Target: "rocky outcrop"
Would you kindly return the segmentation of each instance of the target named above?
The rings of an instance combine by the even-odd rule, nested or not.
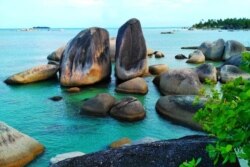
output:
[[[209,80],[216,83],[217,81],[217,72],[216,67],[215,67],[211,64],[203,64],[197,67],[196,68],[195,70],[198,75],[199,78],[201,82],[206,82],[204,81]]]
[[[121,147],[130,145],[132,142],[129,138],[125,137],[123,138],[122,138],[113,142],[108,146],[111,148],[120,148]]]
[[[146,72],[148,71],[147,60],[147,53],[145,41],[139,20],[135,19],[130,19],[130,20],[120,27],[118,32],[116,44],[116,62],[115,67],[116,77],[121,80],[128,80],[137,77],[141,76]]]
[[[232,65],[225,65],[221,68],[220,73],[220,79],[222,83],[225,83],[233,80],[239,77],[242,77],[244,79],[250,79],[250,74],[241,70],[240,68]]]
[[[149,72],[154,75],[158,75],[162,73],[167,72],[169,69],[167,65],[163,64],[156,64],[158,65],[153,65],[149,66]]]
[[[165,57],[164,53],[160,51],[156,51],[154,52],[155,58],[161,58]]]
[[[239,55],[243,52],[247,50],[246,49],[244,45],[237,41],[233,40],[230,40],[225,43],[225,48],[223,56],[223,60],[226,60],[233,56],[238,55]]]
[[[116,87],[116,91],[118,92],[127,93],[144,94],[146,94],[148,91],[148,87],[146,81],[142,78],[139,77],[132,79],[124,82],[120,84]]]
[[[113,105],[114,105],[116,100],[115,99],[114,97],[106,93],[101,93],[103,94],[98,94],[98,95],[83,102],[83,104],[81,108],[81,114],[87,114],[95,116],[106,116],[110,110]]]
[[[200,45],[199,50],[201,50],[205,56],[206,59],[216,61],[222,60],[223,52],[224,54],[224,49],[225,41],[223,39],[219,39],[211,43],[209,42],[204,42]]]
[[[34,139],[22,133],[2,122],[0,122],[0,167],[11,167],[24,166],[26,165],[34,159],[40,154],[44,151],[44,146]]]
[[[110,112],[110,115],[115,118],[119,120],[126,121],[136,121],[141,120],[145,117],[146,113],[142,105],[139,100],[133,97],[126,97],[122,99],[113,106]]]
[[[115,62],[115,57],[116,43],[116,39],[114,36],[112,39],[111,37],[109,41],[110,43],[110,57],[112,62]]]
[[[201,87],[201,84],[198,77],[197,73],[190,69],[180,69],[178,70],[171,70],[168,72],[161,74],[160,81],[160,90],[162,94],[167,95],[175,94],[186,95],[196,95],[198,94]]]
[[[73,158],[85,155],[85,153],[77,151],[73,152],[70,152],[56,155],[56,156],[51,158],[50,161],[50,165],[52,166],[57,163],[64,160],[71,158]]]
[[[187,57],[186,56],[182,54],[179,54],[175,56],[175,59],[187,59]]]
[[[204,106],[204,99],[200,99],[199,104],[194,104],[194,101],[196,96],[192,95],[187,95],[189,96],[183,95],[170,95],[168,96],[164,96],[159,99],[156,104],[156,111],[161,115],[164,117],[174,121],[174,122],[196,129],[201,129],[201,127],[198,123],[193,120],[193,115],[200,109]]]
[[[62,46],[55,51],[48,55],[47,58],[49,61],[53,61],[60,62],[62,56],[65,49],[65,46]]]
[[[36,82],[49,79],[55,77],[57,72],[59,68],[57,65],[53,65],[47,64],[48,65],[43,65],[37,66],[22,72],[15,74],[11,76],[5,80],[5,83],[10,84],[24,84]]]
[[[206,145],[214,143],[214,139],[210,137],[206,136],[195,136],[189,136],[182,138],[178,139],[166,140],[143,144],[130,146],[117,149],[112,149],[89,154],[83,156],[65,160],[53,165],[53,167],[74,167],[78,166],[91,167],[112,167],[110,166],[119,167],[165,167],[163,166],[172,167],[177,167],[184,162],[194,159],[202,158],[202,161],[199,165],[199,167],[214,167],[213,160],[210,159],[206,150]],[[230,167],[240,167],[238,162],[235,164],[225,164],[225,166]],[[219,160],[217,167],[222,167],[222,160]]]
[[[203,52],[199,50],[195,50],[193,53],[189,54],[189,58],[186,62],[186,63],[199,64],[206,62],[205,61],[205,57],[203,53],[201,53]]]
[[[60,81],[61,85],[66,86],[77,86],[88,85],[96,83],[102,80],[110,77],[111,71],[111,62],[109,52],[109,35],[106,29],[99,28],[90,28],[82,31],[68,43],[65,49],[60,65]]]

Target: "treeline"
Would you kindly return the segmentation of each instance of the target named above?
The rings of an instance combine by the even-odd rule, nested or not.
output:
[[[198,23],[193,25],[192,27],[194,28],[201,29],[209,29],[213,28],[226,29],[250,29],[250,19],[244,18],[236,19],[238,18],[229,18],[227,19],[223,19],[225,20],[220,19],[216,20],[214,19],[210,19],[206,21],[203,21],[203,20]]]

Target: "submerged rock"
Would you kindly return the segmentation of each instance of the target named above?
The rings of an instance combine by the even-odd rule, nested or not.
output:
[[[126,121],[136,121],[141,120],[145,117],[146,113],[143,106],[142,105],[140,101],[134,97],[125,97],[114,105],[110,112],[110,115],[115,118],[119,120]]]
[[[158,65],[153,65],[149,66],[149,72],[154,75],[158,75],[162,73],[167,72],[169,69],[167,65],[163,64],[156,64]]]
[[[53,61],[60,62],[62,55],[65,49],[65,46],[63,46],[57,49],[57,50],[53,52],[49,55],[48,55],[47,59],[50,61]]]
[[[59,68],[57,65],[56,65],[46,64],[48,65],[43,65],[37,66],[22,72],[15,74],[11,76],[5,80],[5,83],[10,84],[25,84],[29,83],[36,82],[49,79],[55,77],[57,72]]]
[[[88,85],[93,84],[110,77],[111,71],[111,62],[109,52],[109,35],[106,29],[99,28],[90,28],[82,31],[68,43],[66,47],[61,61],[60,68],[61,73],[60,74],[60,81],[61,85],[66,86],[77,86]]]
[[[24,166],[26,165],[34,159],[40,154],[44,151],[44,146],[34,139],[22,133],[2,122],[0,122],[0,167],[15,167]]]
[[[179,139],[165,140],[149,143],[137,145],[130,146],[116,149],[112,149],[89,154],[79,157],[69,159],[59,162],[51,167],[70,167],[74,166],[95,167],[133,167],[165,167],[163,166],[172,167],[177,167],[184,162],[188,160],[197,159],[201,157],[202,161],[199,165],[199,167],[214,167],[213,160],[210,159],[206,150],[206,146],[215,142],[213,138],[206,136],[200,136],[197,135],[193,136],[187,136]],[[230,167],[240,167],[238,161],[234,164],[225,164],[225,166]],[[222,167],[222,160],[219,160],[217,167]]]
[[[116,100],[115,99],[114,97],[106,93],[101,93],[94,97],[87,100],[83,102],[83,104],[81,108],[81,112],[79,113],[83,114],[83,113],[92,115],[97,116],[106,116],[110,110],[113,105],[114,105]]]
[[[197,50],[194,51],[194,52],[189,55],[189,59],[185,62],[187,63],[200,64],[205,62],[205,57],[202,52],[203,51]]]
[[[50,165],[52,166],[57,163],[64,160],[71,158],[73,158],[85,155],[85,153],[77,151],[73,152],[70,152],[56,155],[56,156],[51,158],[50,161]]]
[[[194,104],[194,101],[196,96],[192,95],[170,95],[168,96],[164,96],[159,99],[156,104],[156,111],[161,115],[180,124],[196,129],[201,129],[201,127],[198,123],[193,120],[193,117],[196,112],[203,107],[204,107],[204,99],[201,99],[198,104]]]
[[[66,91],[70,93],[76,93],[81,91],[82,90],[78,87],[70,87],[72,88],[68,88]]]
[[[132,79],[124,82],[118,85],[116,89],[117,92],[130,93],[142,94],[146,94],[148,91],[148,87],[146,81],[142,78],[138,77],[133,79]]]
[[[243,52],[247,50],[246,49],[244,45],[237,41],[233,40],[230,40],[225,43],[225,48],[223,56],[223,60],[226,60],[233,56],[238,55],[239,55]]]
[[[171,70],[168,72],[161,74],[160,81],[160,85],[159,87],[162,94],[167,95],[175,94],[186,95],[195,95],[199,94],[199,91],[201,87],[201,84],[198,77],[197,73],[190,69],[180,69],[178,70]]]
[[[225,83],[233,80],[237,78],[242,77],[244,79],[250,79],[250,74],[241,70],[241,69],[235,66],[231,65],[225,65],[221,68],[220,73],[220,79],[222,83]]]
[[[116,62],[115,67],[116,77],[121,80],[128,80],[137,77],[141,76],[148,70],[147,61],[147,53],[145,41],[139,20],[135,19],[131,19],[128,21],[123,25],[119,28],[116,43]]]
[[[129,138],[125,137],[123,138],[122,138],[113,142],[108,146],[111,148],[120,148],[121,147],[130,145],[132,142]]]
[[[222,60],[222,58],[224,50],[225,41],[223,39],[219,39],[211,43],[209,42],[204,42],[200,45],[199,50],[201,50],[205,56],[206,59],[210,60],[219,61],[217,60]]]
[[[204,81],[209,80],[216,83],[217,81],[217,72],[216,67],[211,64],[203,64],[197,67],[196,68],[195,70],[198,75],[199,78],[201,82],[206,82]]]
[[[48,98],[53,101],[58,101],[62,100],[62,97],[60,96],[55,96]]]

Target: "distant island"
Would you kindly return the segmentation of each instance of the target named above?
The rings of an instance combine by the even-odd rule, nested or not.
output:
[[[19,29],[19,31],[31,31],[44,30],[50,31],[52,29],[50,27],[42,26],[35,26],[37,27],[27,28]]]
[[[36,26],[38,27],[33,27],[33,29],[37,29],[40,30],[38,29],[43,30],[50,30],[50,27],[42,26]]]
[[[209,19],[206,21],[202,20],[198,23],[193,25],[192,28],[201,29],[225,29],[229,30],[246,29],[250,29],[250,19],[244,18],[238,18],[240,19],[234,18],[229,18],[225,19],[217,19],[219,20],[213,19]]]

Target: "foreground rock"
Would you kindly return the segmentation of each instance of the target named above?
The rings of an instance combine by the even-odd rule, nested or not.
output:
[[[197,73],[190,69],[181,69],[177,70],[171,70],[161,75],[160,80],[160,90],[162,94],[167,95],[175,94],[186,95],[196,95],[198,94],[201,87],[201,84],[198,77]]]
[[[204,99],[200,100],[199,104],[194,105],[195,96],[193,95],[187,95],[189,96],[183,95],[170,95],[168,96],[164,96],[159,99],[156,104],[156,111],[161,115],[169,119],[174,121],[179,124],[180,124],[196,129],[201,129],[201,126],[196,122],[193,119],[194,114],[200,109],[204,106]]]
[[[115,102],[116,101],[114,97],[106,93],[103,93],[98,95],[83,102],[83,104],[81,108],[81,114],[88,114],[96,116],[106,116]]]
[[[52,166],[57,163],[64,160],[71,158],[73,158],[85,155],[85,153],[77,151],[75,152],[70,152],[56,155],[56,156],[51,158],[50,161],[50,165]]]
[[[130,20],[120,27],[118,33],[116,44],[116,66],[115,70],[116,74],[116,77],[121,80],[128,80],[137,77],[141,76],[146,72],[148,71],[147,60],[147,53],[145,41],[142,31],[140,22],[136,19],[130,19]]]
[[[233,80],[239,77],[242,77],[244,79],[250,79],[250,74],[241,70],[241,69],[235,66],[231,65],[225,65],[221,68],[220,73],[220,78],[222,83],[225,83]]]
[[[116,43],[116,39],[114,36],[112,39],[111,37],[109,41],[110,43],[110,57],[112,62],[115,62],[115,57]]]
[[[123,138],[122,138],[113,142],[108,146],[111,148],[120,148],[121,147],[130,145],[132,142],[129,138],[125,137]]]
[[[214,167],[213,162],[209,157],[206,151],[206,145],[214,143],[214,139],[206,136],[188,136],[183,138],[177,139],[159,141],[151,143],[130,146],[117,149],[112,149],[89,154],[83,156],[65,160],[53,165],[53,167],[70,167],[75,166],[94,167],[108,167],[112,166],[117,167],[162,167],[166,166],[169,167],[177,167],[181,164],[187,160],[189,160],[201,158],[202,160],[198,167]],[[240,167],[238,162],[235,164],[225,164],[225,166],[230,167]],[[222,161],[219,161],[217,167],[222,167]]]
[[[24,166],[26,165],[34,159],[40,154],[44,151],[44,147],[39,142],[32,138],[22,133],[2,122],[0,122],[0,167],[13,167]]]
[[[203,64],[199,66],[198,66],[195,70],[198,75],[199,78],[201,82],[206,82],[204,81],[209,80],[215,83],[217,82],[217,72],[216,67],[211,64]]]
[[[189,55],[189,59],[185,62],[187,63],[200,64],[205,62],[205,57],[202,52],[203,51],[197,50],[194,51],[194,52]]]
[[[148,87],[146,81],[142,78],[138,77],[133,79],[132,79],[124,82],[118,85],[116,89],[117,92],[128,93],[142,94],[146,94],[148,91]]]
[[[58,72],[59,67],[56,65],[46,64],[48,65],[43,65],[37,66],[28,70],[15,74],[11,76],[5,80],[5,83],[10,84],[24,84],[36,82],[40,81],[47,80],[56,76],[57,70]]]
[[[111,62],[109,52],[109,36],[108,32],[104,29],[100,28],[90,28],[80,32],[79,34],[68,43],[66,47],[61,61],[60,68],[61,73],[60,74],[60,81],[61,85],[66,86],[77,86],[88,85],[96,83],[111,76]]]
[[[187,57],[186,56],[182,54],[179,54],[175,56],[175,59],[187,59]]]
[[[126,97],[124,98],[115,104],[113,108],[111,109],[110,114],[113,117],[119,120],[126,121],[137,121],[141,120],[145,117],[146,113],[141,103],[136,98],[132,97]]]
[[[47,58],[49,61],[53,61],[60,62],[62,56],[65,49],[65,46],[63,46],[57,49],[57,50],[53,52],[49,55],[48,54]]]
[[[153,65],[149,66],[149,72],[154,75],[158,75],[162,73],[167,72],[169,69],[167,65],[163,64],[156,64],[158,65]]]
[[[216,61],[222,60],[222,58],[224,50],[225,41],[223,39],[219,39],[211,43],[209,42],[204,42],[200,45],[199,50],[201,50],[205,56],[206,59]]]
[[[226,60],[233,56],[238,55],[239,55],[243,52],[247,50],[246,49],[244,45],[237,41],[233,40],[230,40],[225,43],[225,48],[223,56],[223,60]]]

